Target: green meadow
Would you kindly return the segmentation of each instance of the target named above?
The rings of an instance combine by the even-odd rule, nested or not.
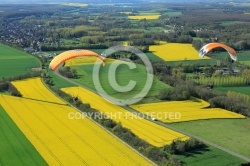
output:
[[[130,68],[125,64],[122,64],[118,65],[115,75],[112,75],[112,79],[109,75],[110,70],[112,64],[107,64],[103,67],[101,66],[99,71],[99,75],[100,83],[104,90],[110,95],[117,98],[124,99],[130,98],[134,96],[140,92],[144,87],[146,82],[147,77],[146,73],[146,69],[144,66],[140,65],[136,65],[136,68],[132,69],[128,69]],[[96,90],[96,88],[93,79],[93,75],[95,75],[98,73],[94,73],[93,68],[94,70],[94,65],[90,64],[91,65],[72,66],[73,69],[76,69],[79,75],[79,78],[73,80],[91,89]],[[151,88],[146,98],[152,98],[155,100],[160,92],[164,89],[170,87],[160,81],[155,77],[154,78],[153,83]],[[119,86],[124,86],[128,85],[130,81],[135,81],[136,83],[135,87],[132,90],[125,93],[121,92],[117,92],[110,84],[110,80],[109,79],[116,81]]]
[[[247,162],[234,156],[216,148],[209,146],[209,147],[203,150],[197,150],[192,152],[186,153],[183,155],[176,155],[176,157],[188,165],[193,166],[212,166],[210,165],[219,166],[238,166],[243,163],[245,163]]]
[[[27,73],[32,72],[32,68],[36,68],[41,66],[39,60],[36,58],[24,52],[8,46],[4,45],[0,43],[0,67],[0,79],[14,76]]]
[[[231,150],[247,157],[250,157],[250,148],[249,144],[250,136],[250,118],[245,118],[247,119],[217,119],[201,120],[186,122],[176,123],[170,124],[173,126],[177,128],[205,139],[205,140],[210,141],[223,147]]]

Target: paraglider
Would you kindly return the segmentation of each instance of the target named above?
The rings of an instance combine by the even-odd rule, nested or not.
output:
[[[209,52],[215,48],[216,48],[220,47],[225,49],[228,53],[233,61],[236,61],[237,59],[236,55],[236,51],[232,48],[224,44],[220,43],[211,43],[204,45],[199,51],[199,57],[202,58]]]
[[[105,65],[105,63],[101,56],[100,56],[96,53],[89,50],[84,50],[78,49],[80,50],[74,50],[66,51],[60,54],[53,59],[50,63],[50,65],[49,65],[51,70],[55,71],[59,65],[65,62],[66,60],[78,57],[87,56],[92,56],[96,57],[101,60],[103,65]]]

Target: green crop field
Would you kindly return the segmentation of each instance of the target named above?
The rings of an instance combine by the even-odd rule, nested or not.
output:
[[[214,90],[219,91],[225,92],[229,91],[233,91],[248,95],[250,95],[250,86],[244,86],[240,87],[239,86],[235,87],[215,87]]]
[[[250,61],[241,61],[242,64],[249,65],[250,67]]]
[[[170,124],[173,126],[182,130],[203,138],[214,143],[231,150],[248,157],[250,157],[250,148],[249,144],[250,136],[250,119],[248,118],[246,119],[218,119],[202,120],[186,122],[176,123]]]
[[[178,64],[189,65],[193,65],[191,64],[199,66],[208,65],[215,65],[217,64],[216,60],[212,59],[201,59],[199,60],[191,60],[175,61],[167,61],[166,63],[171,66],[178,65]]]
[[[27,73],[30,72],[32,72],[32,68],[35,68],[40,67],[40,63],[39,60],[26,53],[21,51],[2,44],[0,42],[0,51],[1,49],[0,56],[0,79],[3,77],[9,77]]]
[[[160,13],[154,12],[141,11],[143,12],[139,12],[138,15],[160,15]]]
[[[71,87],[75,86],[75,85],[63,79],[54,73],[53,71],[49,70],[49,72],[48,72],[51,77],[52,80],[56,87],[60,89],[61,88]]]
[[[223,52],[213,52],[209,53],[209,57],[214,58],[212,59],[217,59],[224,60],[229,57],[229,54],[225,51]],[[249,57],[250,51],[240,51],[242,52],[237,52],[237,61],[239,61],[243,63],[245,62],[243,61],[250,61],[250,55]]]
[[[145,53],[151,62],[152,61],[163,61],[164,62],[163,58],[162,60],[159,56],[157,56],[151,52],[146,52],[148,53]]]
[[[16,165],[20,166],[35,165],[47,165],[47,163],[29,141],[12,120],[1,106],[0,107],[0,133],[1,131],[0,138],[1,142],[0,155],[0,165]]]
[[[124,93],[120,93],[113,89],[111,85],[110,84],[108,76],[109,76],[109,72],[110,66],[112,64],[106,64],[106,66],[102,67],[101,68],[99,75],[100,80],[100,84],[102,85],[104,90],[109,94],[114,97],[120,98],[122,99],[127,98],[125,99],[132,97],[137,94],[142,90],[145,85],[146,79],[147,79],[145,66],[137,65],[137,68],[133,69],[129,69],[128,65],[122,64],[118,66],[115,76],[112,76],[112,80],[116,80],[119,86],[125,86],[130,82],[128,81],[133,80],[137,83],[133,90],[126,92],[125,96]],[[93,65],[84,65],[80,66],[72,66],[72,68],[77,70],[77,71],[81,78],[73,80],[91,89],[95,89],[95,85],[94,85],[92,76],[93,74]],[[156,78],[154,78],[153,84],[147,97],[151,97],[154,98],[158,95],[161,90],[169,87],[169,86],[163,83]]]
[[[226,166],[224,165],[231,166],[238,166],[243,163],[245,163],[247,162],[243,160],[236,157],[216,148],[212,147],[209,147],[204,150],[199,150],[191,153],[187,153],[183,155],[177,155],[176,157],[180,159],[180,160],[184,162],[188,165],[195,166],[209,166],[213,165],[220,166]]]

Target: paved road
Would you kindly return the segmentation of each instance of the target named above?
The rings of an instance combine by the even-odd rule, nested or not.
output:
[[[173,130],[188,136],[191,137],[192,137],[208,145],[212,146],[230,154],[237,157],[242,159],[248,162],[250,162],[250,158],[247,157],[237,153],[233,151],[216,144],[212,142],[206,140],[202,138],[192,134],[179,129],[174,127],[170,125],[159,121],[155,121],[151,119],[151,118],[141,114],[141,113],[127,106],[123,106],[123,108],[127,110],[140,116],[141,117],[146,119],[152,122],[165,127]],[[59,71],[55,71],[55,75],[56,74],[60,77],[67,81],[71,82],[71,83],[89,90],[94,93],[98,94],[97,92],[76,82],[73,81],[65,77],[64,77],[57,72]],[[58,68],[60,68],[59,66]]]

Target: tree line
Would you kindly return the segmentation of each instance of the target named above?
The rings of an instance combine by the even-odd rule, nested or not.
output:
[[[137,136],[128,129],[123,127],[120,122],[118,123],[107,117],[98,111],[90,107],[90,105],[82,103],[82,101],[77,98],[73,97],[57,88],[49,85],[52,90],[62,98],[77,108],[84,113],[91,113],[89,117],[97,122],[103,126],[111,132],[127,143],[139,152],[144,155],[157,164],[162,165],[172,165],[181,166],[186,164],[181,161],[172,155],[176,154],[181,155],[189,152],[193,152],[197,150],[204,150],[206,147],[206,145],[199,141],[193,138],[189,140],[185,141],[178,140],[174,140],[172,144],[164,146],[163,148],[158,148],[151,145]],[[95,115],[100,114],[100,117]]]
[[[193,97],[199,98],[204,100],[210,103],[210,107],[214,107],[226,109],[230,111],[232,111],[250,117],[250,102],[247,100],[243,100],[242,97],[247,95],[245,95],[234,92],[229,93],[219,92],[212,90],[206,86],[202,85],[199,84],[191,80],[185,80],[180,77],[177,76],[179,75],[173,75],[172,71],[174,67],[170,67],[165,64],[166,63],[160,62],[152,62],[154,71],[156,76],[163,82],[171,86],[172,86],[172,88],[164,90],[159,94],[159,99],[166,100],[187,100]]]
[[[8,93],[13,96],[21,97],[22,96],[20,92],[14,87],[16,86],[13,86],[11,82],[7,81],[0,81],[0,93],[3,92]]]

